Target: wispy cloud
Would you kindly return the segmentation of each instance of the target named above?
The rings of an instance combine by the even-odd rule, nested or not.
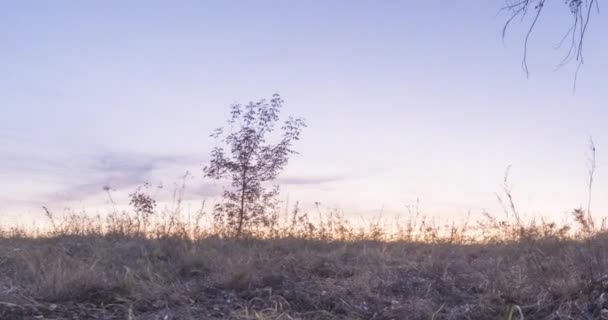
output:
[[[338,171],[338,174],[328,174],[306,175],[290,175],[279,177],[276,182],[280,184],[289,185],[319,185],[356,179],[361,179],[386,173],[391,170],[391,166],[379,167],[365,168],[365,170],[360,170]]]
[[[315,185],[328,183],[340,181],[345,180],[351,177],[344,175],[342,176],[306,177],[284,177],[277,179],[278,184],[295,185]]]
[[[201,159],[192,155],[151,155],[131,153],[102,153],[104,154],[81,155],[70,158],[64,157],[37,156],[18,154],[8,154],[0,160],[0,175],[6,176],[14,181],[25,180],[49,182],[42,189],[26,190],[10,190],[11,199],[36,199],[24,201],[14,200],[4,202],[4,206],[20,202],[24,205],[30,205],[34,202],[49,203],[68,201],[79,201],[103,193],[104,186],[116,190],[122,190],[132,188],[147,182],[155,183],[164,180],[176,179],[178,175],[171,173],[183,172],[199,165]]]
[[[221,195],[223,191],[222,187],[215,183],[211,183],[207,182],[201,184],[196,187],[193,188],[191,192],[189,192],[190,197],[195,198],[199,198],[216,197]]]
[[[194,156],[182,155],[171,156],[167,155],[151,155],[110,153],[97,156],[91,159],[91,166],[83,169],[89,172],[89,178],[81,184],[69,186],[66,192],[79,197],[84,197],[101,192],[106,187],[116,190],[131,188],[147,183],[158,182],[152,180],[174,179],[178,177],[174,176],[169,177],[159,174],[155,175],[158,171],[170,169],[174,169],[182,173],[189,169],[192,165],[197,165],[199,161]]]

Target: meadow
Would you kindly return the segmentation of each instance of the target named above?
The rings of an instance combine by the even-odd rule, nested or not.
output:
[[[500,219],[488,214],[481,220],[458,225],[437,226],[415,212],[388,233],[378,220],[365,226],[354,226],[338,213],[326,214],[321,221],[310,222],[306,213],[294,208],[281,222],[256,229],[239,238],[232,237],[217,225],[202,223],[205,213],[186,217],[180,213],[167,211],[143,216],[137,212],[113,212],[103,217],[74,213],[57,216],[47,211],[50,227],[46,229],[4,228],[0,234],[0,319],[285,319],[608,319],[608,233],[583,210],[574,210],[572,223],[560,225],[542,220],[525,222],[513,215]]]
[[[608,320],[608,228],[605,201],[592,212],[593,191],[597,149],[590,135],[586,154],[588,179],[582,180],[576,164],[577,140],[588,134],[607,141],[606,81],[608,24],[600,16],[601,0],[395,1],[120,1],[59,1],[0,1],[0,38],[5,44],[0,65],[0,121],[0,320],[461,320]],[[508,166],[497,199],[501,207],[486,212],[494,171],[513,162],[530,187],[527,208],[520,211],[512,194]],[[376,203],[394,215],[402,200],[421,195],[437,216],[426,216],[419,204],[404,207],[399,216],[357,219]],[[557,206],[569,215],[564,221],[527,214],[555,215]],[[188,172],[168,190],[181,167],[198,172],[196,179]],[[293,104],[285,115],[282,95],[272,89],[288,93]],[[315,200],[350,208],[353,212],[328,209]],[[202,183],[192,192],[184,193],[190,178]],[[585,200],[574,190],[585,181]],[[286,166],[301,152],[302,156],[289,172]],[[307,204],[289,203],[290,196]],[[463,207],[475,212],[464,218]],[[188,206],[201,200],[200,210]]]

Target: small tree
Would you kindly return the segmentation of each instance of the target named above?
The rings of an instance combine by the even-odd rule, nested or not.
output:
[[[151,186],[147,182],[142,186],[137,187],[133,193],[129,194],[130,199],[130,203],[135,213],[137,221],[137,227],[139,232],[146,233],[150,218],[155,212],[157,204],[154,198],[144,191],[142,191],[142,188],[147,189]]]
[[[267,143],[267,138],[275,129],[283,103],[282,98],[275,93],[270,101],[262,100],[244,105],[236,104],[231,107],[231,116],[228,122],[231,131],[225,135],[223,128],[218,129],[210,136],[219,140],[220,144],[212,150],[210,164],[203,169],[205,176],[215,179],[231,178],[231,189],[226,189],[223,194],[224,201],[215,207],[215,219],[231,229],[236,237],[240,237],[247,226],[269,225],[272,221],[272,216],[276,211],[279,188],[274,186],[267,190],[263,183],[273,181],[286,165],[290,155],[296,153],[292,148],[292,143],[298,139],[302,129],[306,126],[303,119],[289,117],[281,128],[281,140],[275,144]]]

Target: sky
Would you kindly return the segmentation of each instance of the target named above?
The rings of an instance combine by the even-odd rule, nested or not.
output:
[[[116,202],[126,204],[128,193],[145,182],[164,186],[153,191],[163,202],[188,171],[186,199],[196,202],[216,199],[224,185],[203,178],[202,169],[215,142],[208,135],[227,120],[230,105],[269,98],[277,91],[286,100],[283,114],[305,117],[308,125],[296,147],[298,151],[279,178],[284,203],[311,208],[319,201],[325,210],[337,209],[353,219],[407,213],[407,207],[419,202],[423,213],[441,219],[460,219],[486,211],[502,214],[497,198],[507,166],[516,204],[525,215],[560,218],[587,202],[587,165],[589,136],[594,139],[597,150],[597,169],[591,198],[595,215],[608,215],[608,175],[604,150],[608,150],[607,102],[608,94],[603,76],[608,73],[608,19],[593,13],[585,44],[585,63],[579,71],[576,92],[572,89],[576,63],[555,71],[565,52],[554,48],[568,29],[571,16],[561,1],[548,5],[531,38],[528,51],[529,79],[521,68],[526,22],[517,21],[502,40],[501,31],[507,16],[499,11],[505,1],[393,1],[56,1],[0,1],[0,188],[0,222],[42,218],[42,205],[55,210],[70,208],[91,212],[109,207],[105,186],[109,186]]]

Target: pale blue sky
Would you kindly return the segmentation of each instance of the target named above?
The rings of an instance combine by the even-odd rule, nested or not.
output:
[[[309,206],[317,200],[355,216],[372,214],[384,207],[388,213],[404,212],[404,206],[420,199],[427,214],[456,218],[466,215],[466,211],[499,210],[493,193],[498,191],[506,165],[512,165],[512,180],[519,205],[529,214],[559,216],[586,201],[585,184],[587,139],[593,134],[598,150],[598,167],[594,206],[599,215],[606,212],[608,201],[600,199],[608,190],[604,149],[608,149],[607,110],[605,104],[608,94],[603,76],[608,73],[608,24],[602,15],[593,15],[585,46],[586,63],[581,70],[575,95],[571,90],[575,64],[556,72],[552,71],[564,53],[553,49],[568,27],[569,11],[561,2],[549,6],[530,43],[529,62],[531,77],[528,81],[520,67],[524,27],[515,25],[503,43],[499,34],[506,17],[497,13],[504,1],[434,1],[0,1],[0,127],[0,213],[9,217],[26,212],[37,215],[42,204],[52,207],[92,207],[104,203],[100,188],[107,183],[117,190],[117,199],[143,182],[171,184],[187,169],[194,175],[189,182],[190,199],[211,198],[220,186],[203,180],[200,168],[214,142],[207,135],[226,120],[229,104],[270,97],[276,91],[286,99],[285,113],[306,117],[309,125],[297,147],[300,151],[282,176],[284,194]]]

